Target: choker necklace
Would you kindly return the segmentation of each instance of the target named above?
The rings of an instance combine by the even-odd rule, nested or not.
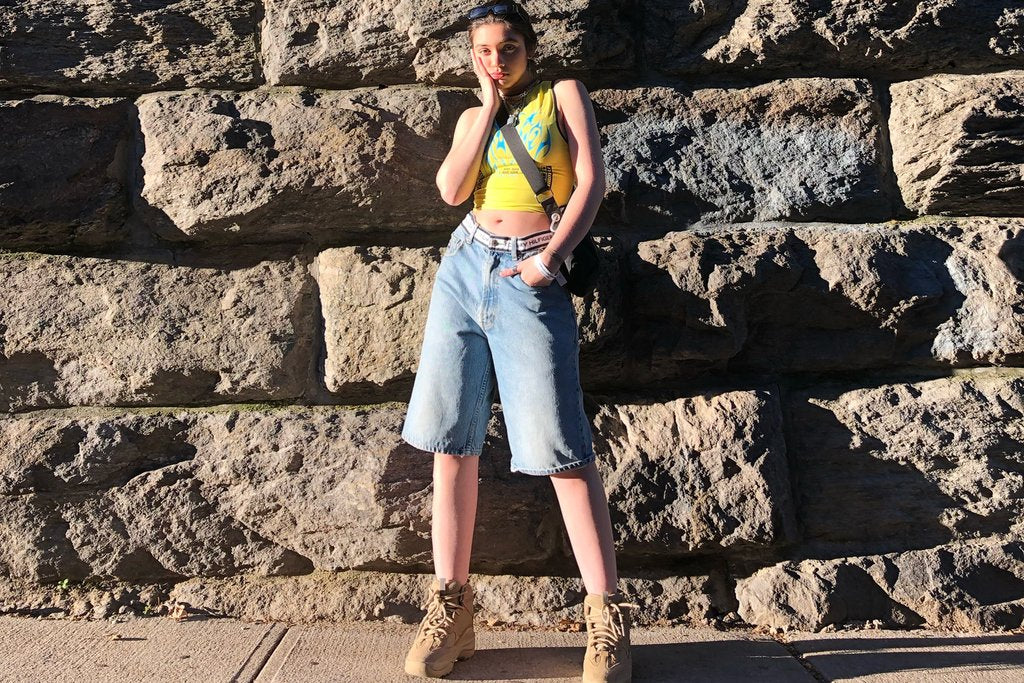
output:
[[[524,100],[537,82],[536,75],[526,89],[519,94],[507,96],[503,94],[499,91],[499,94],[505,103],[513,105],[518,105]]]
[[[513,125],[518,125],[519,115],[529,94],[539,81],[535,75],[526,90],[518,94],[506,97],[499,92],[506,109],[512,117]]]

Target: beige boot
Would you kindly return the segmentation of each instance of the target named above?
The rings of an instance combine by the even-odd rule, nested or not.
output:
[[[405,671],[408,675],[423,677],[441,677],[451,672],[456,660],[468,658],[475,653],[475,636],[473,628],[473,590],[469,583],[460,584],[453,579],[444,583],[439,578],[434,584],[430,598],[424,607],[427,611],[413,644],[405,659]]]
[[[583,669],[582,683],[627,683],[631,682],[632,664],[629,637],[631,620],[629,608],[638,609],[639,605],[623,601],[620,593],[611,594],[587,594],[584,600],[584,614],[588,635],[588,640]]]

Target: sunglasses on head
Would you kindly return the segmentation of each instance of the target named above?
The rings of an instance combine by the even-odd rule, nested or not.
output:
[[[496,16],[513,15],[525,20],[526,19],[515,5],[509,4],[495,4],[497,5],[481,6],[471,9],[468,14],[468,19],[473,20],[481,18],[493,13]]]

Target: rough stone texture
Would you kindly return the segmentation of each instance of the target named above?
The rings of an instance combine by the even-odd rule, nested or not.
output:
[[[243,410],[43,411],[0,419],[0,574],[34,580],[107,576],[129,581],[165,580],[189,576],[223,576],[244,571],[270,575],[356,568],[393,570],[430,567],[431,456],[400,441],[404,404],[370,410],[321,407]],[[771,396],[732,391],[720,398],[707,395],[662,406],[606,408],[597,420],[598,428],[612,431],[602,440],[601,466],[622,532],[641,533],[640,542],[622,541],[623,562],[650,562],[654,547],[669,547],[668,555],[654,553],[654,562],[718,548],[741,550],[779,543],[791,514],[777,403]],[[510,455],[496,415],[492,415],[481,472],[473,571],[572,572],[575,566],[548,477],[514,476],[509,470]],[[705,421],[711,430],[728,429],[746,449],[712,449],[717,432],[705,432]],[[671,415],[674,427],[657,432],[655,424]],[[654,480],[643,473],[646,462],[657,462]],[[685,437],[683,449],[669,438],[674,429]]]
[[[613,219],[645,228],[674,227],[685,221],[813,220],[878,220],[890,217],[886,174],[881,165],[880,138],[880,109],[870,84],[861,80],[791,79],[740,89],[702,89],[690,93],[667,87],[596,91],[592,94],[599,120],[608,122],[602,130],[608,189],[605,209]]]
[[[120,620],[132,615],[155,615],[167,599],[173,584],[138,584],[109,580],[78,584],[70,581],[66,583],[44,583],[10,578],[0,575],[0,615],[37,616],[63,616],[74,618],[105,619],[117,615]]]
[[[1024,70],[991,75],[967,76],[943,75],[894,84],[890,87],[892,102],[890,126],[894,166],[906,206],[921,214],[985,215],[994,216],[1021,215],[1024,199]]]
[[[429,528],[431,457],[399,441],[404,405],[368,411],[323,407],[246,410],[233,409],[89,413],[80,417],[62,413],[30,413],[0,421],[0,574],[40,581],[106,576],[131,581],[162,581],[189,576],[225,576],[238,573],[299,574],[316,569],[381,568],[392,570],[430,567]],[[507,446],[488,443],[488,457],[482,464],[474,570],[493,571],[499,567],[534,569],[571,566],[551,488],[546,479],[510,475]],[[498,440],[492,423],[490,441]]]
[[[262,37],[264,67],[270,84],[339,88],[414,82],[478,87],[468,54],[469,46],[465,14],[471,5],[450,0],[427,4],[402,0],[395,2],[364,0],[339,5],[329,0],[266,0],[266,17]],[[601,78],[624,74],[635,65],[633,32],[628,20],[620,15],[623,3],[617,0],[570,0],[558,4],[530,5],[528,9],[541,42],[536,60],[543,71],[568,76],[586,73]]]
[[[798,72],[835,70],[848,74],[903,76],[925,73],[1003,68],[1024,63],[1024,43],[1021,39],[1024,17],[1016,3],[1005,0],[891,0],[867,3],[856,0],[743,0],[731,2],[711,1],[703,14],[714,16],[724,11],[723,4],[741,13],[724,28],[714,34],[718,40],[695,60],[689,49],[648,54],[657,67],[671,71],[685,71],[711,62],[719,69],[740,68],[745,70]],[[703,49],[707,42],[695,46]]]
[[[418,362],[432,287],[442,250],[377,247],[354,247],[326,250],[317,257],[317,268],[326,352],[323,381],[329,391],[342,393],[346,398],[379,398],[382,389],[395,395],[409,390]],[[573,297],[583,349],[595,353],[619,333],[622,322],[621,300],[622,294],[619,260],[622,249],[614,237],[596,237],[601,257],[601,277],[593,293],[584,298]]]
[[[417,574],[386,574],[370,572],[350,571],[337,573],[316,572],[307,576],[263,578],[237,577],[222,579],[196,578],[176,584],[169,598],[197,608],[246,619],[269,619],[300,623],[346,620],[379,620],[415,623],[423,617],[423,605],[432,576]],[[485,624],[550,627],[560,623],[580,623],[585,592],[579,578],[472,574],[470,578],[475,590],[476,619]],[[633,612],[633,623],[642,626],[658,623],[689,623],[706,624],[736,609],[735,599],[719,570],[702,575],[657,577],[643,572],[641,576],[620,579],[620,587],[644,608]]]
[[[121,0],[32,1],[0,9],[0,27],[9,56],[0,70],[0,87],[36,91],[127,93],[190,87],[248,88],[261,82],[258,45],[262,44],[263,64],[269,84],[340,88],[382,84],[423,83],[475,86],[468,62],[465,5],[449,0],[436,4],[366,0],[341,6],[322,0],[234,0],[213,5],[190,0],[166,6],[140,6]],[[789,71],[801,76],[821,69],[860,74],[915,75],[928,72],[1000,68],[1024,63],[1023,12],[1005,0],[935,0],[874,3],[778,0],[709,0],[698,4],[647,0],[637,6],[619,0],[571,0],[555,6],[530,6],[541,41],[538,62],[545,72],[582,77],[592,82],[627,78],[637,66],[639,49],[650,68],[672,74]],[[255,35],[264,12],[261,38]]]
[[[293,239],[324,242],[380,231],[382,223],[397,232],[450,231],[467,209],[443,205],[431,180],[449,148],[448,136],[462,110],[472,104],[470,90],[390,88],[339,92],[258,91],[242,94],[196,92],[146,95],[138,101],[145,146],[142,199],[159,214],[153,220],[165,238],[246,241]],[[890,215],[886,175],[879,162],[879,108],[870,87],[864,81],[801,79],[742,89],[697,91],[688,96],[666,87],[594,91],[603,131],[608,180],[605,219],[652,231],[694,220],[881,219]]]
[[[703,0],[699,2],[679,2],[675,0],[642,0],[642,12],[638,19],[643,38],[640,47],[645,63],[651,68],[665,73],[685,75],[710,70],[720,72],[723,67],[707,58],[707,51],[728,32],[732,22],[740,13],[746,0]]]
[[[753,224],[694,229],[639,243],[629,263],[629,293],[622,307],[630,312],[630,356],[625,377],[657,381],[705,375],[715,369],[763,372],[817,371],[909,365],[925,367],[1018,364],[1024,359],[1024,224],[1018,219],[953,219],[900,224],[834,225]]]
[[[1021,363],[1024,353],[1024,224],[1020,219],[969,219],[924,220],[898,224],[749,224],[694,228],[644,242],[627,236],[599,239],[603,253],[602,279],[592,297],[574,299],[581,332],[581,371],[584,387],[594,390],[633,390],[641,382],[659,383],[670,389],[679,378],[698,378],[720,369],[742,372],[824,371],[905,365],[926,368]],[[318,275],[326,341],[325,385],[346,398],[404,397],[415,371],[437,258],[437,249],[357,247],[322,251]]]
[[[1024,12],[1006,0],[949,0],[887,1],[867,5],[853,0],[706,0],[699,3],[647,0],[636,4],[617,0],[571,0],[556,5],[528,5],[541,41],[537,60],[544,73],[581,77],[591,83],[627,79],[641,60],[651,69],[671,74],[758,72],[789,72],[799,76],[835,70],[845,74],[906,76],[938,71],[1003,68],[1024,63]],[[324,0],[267,0],[262,39],[264,64],[269,84],[337,88],[417,82],[475,87],[476,81],[468,62],[465,5],[447,0],[427,7],[403,0],[397,3],[363,0],[340,8]]]
[[[0,409],[15,410],[44,406],[115,404],[182,404],[223,400],[285,399],[301,396],[309,383],[313,327],[312,281],[301,258],[264,262],[233,270],[155,262],[28,254],[0,254],[0,274],[6,286],[0,291]]]
[[[612,511],[614,534],[624,552],[658,563],[690,553],[764,548],[794,539],[795,532],[780,408],[777,396],[768,390],[711,393],[662,403],[602,405],[594,418],[595,450],[602,455],[605,485]]]
[[[642,605],[637,621],[735,622],[738,607],[757,626],[817,628],[853,619],[960,629],[1020,628],[1024,621],[1024,261],[1024,70],[1024,35],[1024,8],[1006,0],[702,0],[571,0],[531,5],[540,35],[542,77],[581,77],[593,96],[609,183],[594,225],[603,261],[598,289],[576,305],[587,408],[615,529],[619,576]],[[0,610],[96,616],[175,603],[256,619],[418,619],[430,569],[431,457],[400,440],[405,400],[412,382],[440,246],[468,208],[444,206],[432,181],[462,110],[478,104],[478,85],[468,64],[463,4],[319,0],[233,0],[229,3],[30,0],[0,5],[0,158],[0,248],[39,249],[0,256],[0,450]],[[512,475],[499,406],[488,421],[472,567],[484,616],[532,626],[579,617],[578,569],[549,478]]]
[[[926,626],[957,631],[982,631],[1020,628],[1024,620],[1024,546],[1018,541],[1006,542],[990,541],[954,544],[923,550],[860,557],[780,563],[739,581],[736,588],[740,614],[747,623],[765,626],[817,631],[828,625],[851,621],[881,620],[885,625],[900,627]]]
[[[196,575],[230,575],[240,572],[273,573],[298,573],[311,569],[307,560],[273,544],[225,514],[214,497],[207,494],[193,472],[197,452],[203,445],[187,440],[186,426],[173,417],[134,416],[118,419],[70,419],[57,415],[50,417],[6,418],[0,425],[0,503],[4,521],[0,528],[0,565],[5,575],[35,581],[80,580],[93,577],[111,577],[159,581]]]
[[[314,409],[251,414],[239,417],[229,433],[220,428],[213,436],[214,447],[227,466],[205,459],[196,475],[217,490],[219,503],[252,530],[309,558],[317,569],[375,568],[394,571],[431,566],[430,527],[432,456],[399,440],[405,405],[368,410]],[[493,418],[488,429],[488,457],[480,464],[481,483],[475,534],[480,541],[472,566],[487,572],[510,566],[527,572],[552,563],[562,552],[561,527],[550,486],[545,480],[511,475],[508,450]]]
[[[118,94],[187,87],[249,87],[261,83],[256,33],[262,4],[254,0],[229,0],[215,3],[193,0],[142,3],[125,0],[26,0],[0,5],[0,31],[4,45],[4,58],[0,63],[0,88],[37,92],[54,91],[67,93]]]
[[[38,96],[24,100],[0,100],[0,128],[5,132],[0,138],[0,247],[35,248],[69,248],[109,244],[123,237],[123,222],[127,213],[127,147],[130,137],[130,102],[113,99],[85,99],[56,96]],[[11,8],[0,7],[0,15]]]
[[[417,364],[432,286],[441,254],[437,248],[417,249],[374,247],[354,247],[327,250],[318,254],[317,267],[326,351],[324,366],[324,382],[329,391],[350,391],[364,383],[382,385],[410,376]]]
[[[980,222],[975,229],[966,228],[953,244],[954,248],[944,264],[955,287],[958,306],[951,318],[940,325],[932,345],[932,354],[938,360],[956,365],[1024,365],[1024,225],[1020,220]],[[948,234],[955,235],[958,223],[952,226]]]
[[[405,88],[331,92],[312,92],[295,89],[241,93],[193,92],[145,95],[138,102],[144,144],[142,198],[155,212],[153,219],[160,234],[168,239],[200,239],[245,242],[296,239],[317,243],[387,231],[422,232],[431,228],[452,230],[466,210],[445,206],[432,180],[448,149],[447,133],[454,129],[459,112],[470,104],[464,91]]]
[[[925,381],[861,388],[817,386],[786,398],[787,441],[794,465],[797,506],[803,540],[800,551],[809,557],[835,557],[925,548],[948,542],[991,536],[1021,537],[1024,500],[1024,380],[1017,371],[990,371]]]

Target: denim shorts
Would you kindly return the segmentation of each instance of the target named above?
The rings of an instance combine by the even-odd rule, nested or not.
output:
[[[421,450],[463,456],[480,456],[497,388],[512,456],[510,471],[536,475],[547,475],[584,466],[594,461],[592,430],[584,410],[579,374],[579,329],[569,291],[555,281],[537,286],[526,284],[519,275],[503,276],[498,273],[541,251],[544,245],[517,254],[488,246],[469,238],[472,228],[485,232],[470,212],[452,233],[435,275],[415,380],[401,434],[404,441]]]

